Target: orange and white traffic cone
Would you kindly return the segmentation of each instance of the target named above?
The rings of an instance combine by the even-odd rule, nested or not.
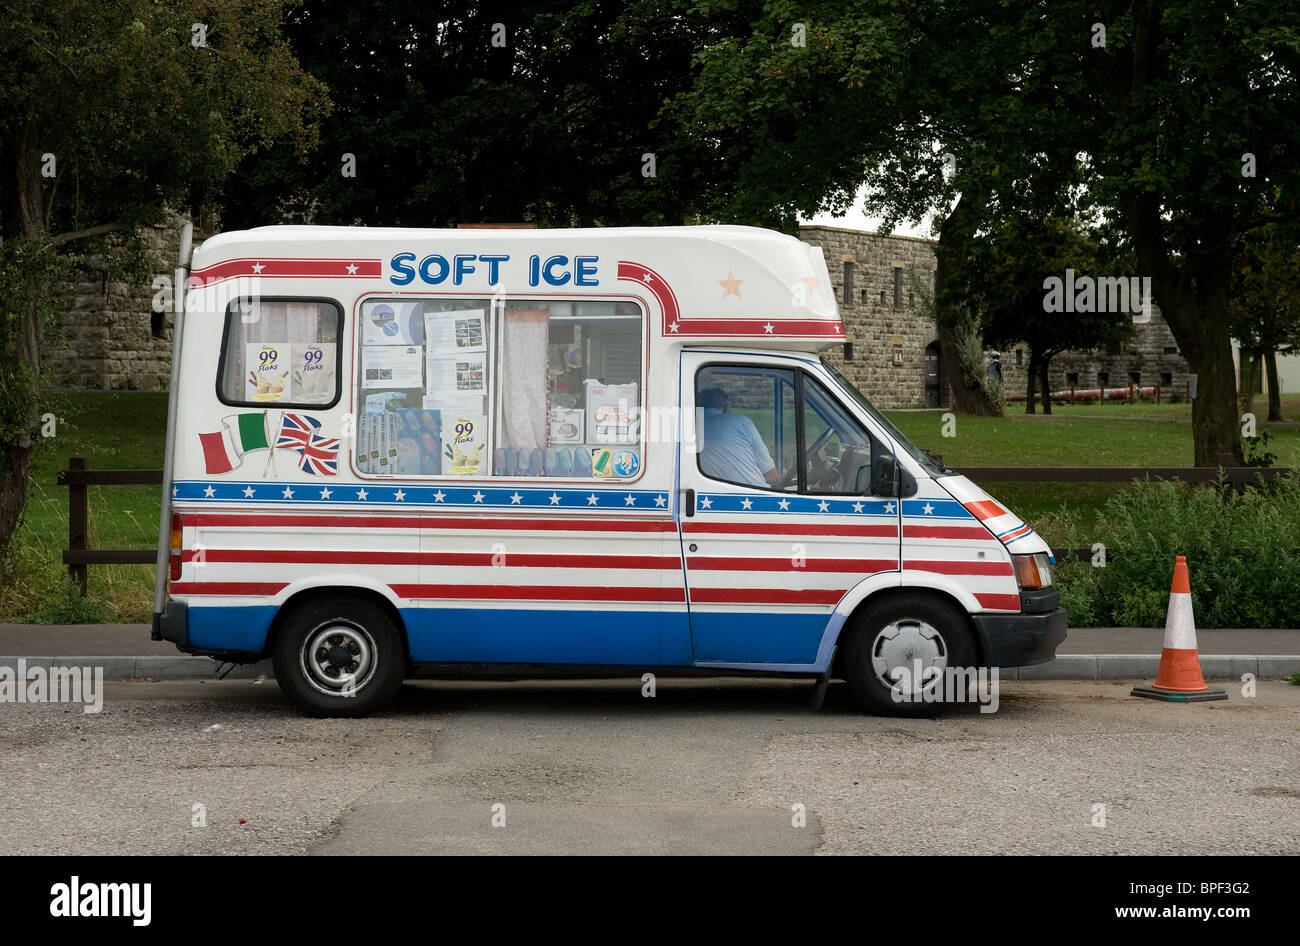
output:
[[[1224,690],[1210,690],[1206,684],[1200,668],[1186,557],[1178,555],[1175,566],[1162,651],[1155,682],[1152,686],[1136,686],[1130,695],[1173,702],[1224,700],[1228,698]]]

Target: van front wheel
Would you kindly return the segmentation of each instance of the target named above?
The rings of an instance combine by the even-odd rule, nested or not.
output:
[[[845,644],[843,673],[854,694],[868,710],[883,715],[909,717],[935,715],[953,696],[943,688],[947,670],[974,666],[975,650],[965,616],[956,607],[927,596],[905,595],[870,605],[852,619]]]
[[[344,596],[333,595],[303,604],[288,614],[274,641],[272,656],[276,679],[283,693],[304,712],[317,717],[359,717],[386,708],[402,685],[407,657],[401,632],[389,614],[373,603]]]

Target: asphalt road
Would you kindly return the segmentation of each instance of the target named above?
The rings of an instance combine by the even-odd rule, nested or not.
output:
[[[902,720],[860,715],[842,686],[833,687],[821,712],[808,710],[806,683],[729,680],[660,680],[656,698],[642,698],[639,681],[408,684],[390,713],[366,720],[311,720],[295,714],[272,681],[109,683],[101,714],[59,704],[0,704],[0,853],[156,853],[753,853],[780,854],[1093,853],[1248,854],[1300,852],[1300,687],[1267,680],[1247,699],[1234,684],[1227,703],[1163,704],[1129,698],[1132,683],[1004,681],[997,713],[981,714],[972,705],[940,719]],[[795,827],[796,805],[804,806],[806,824]]]

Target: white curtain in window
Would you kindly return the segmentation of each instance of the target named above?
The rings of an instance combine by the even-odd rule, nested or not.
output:
[[[524,449],[545,448],[548,444],[548,327],[549,313],[547,309],[520,310],[512,309],[505,311],[502,373],[502,434],[499,445]]]

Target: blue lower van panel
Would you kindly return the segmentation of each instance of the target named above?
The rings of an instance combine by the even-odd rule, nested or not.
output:
[[[230,607],[189,607],[188,612],[188,642],[191,647],[204,650],[260,653],[266,645],[268,629],[279,608],[272,606],[234,606]]]
[[[451,662],[662,665],[661,630],[678,623],[684,632],[686,614],[662,614],[656,611],[636,612],[621,611],[454,609],[421,609],[417,630],[408,625],[413,662]],[[671,647],[670,663],[678,663],[682,647]]]
[[[690,617],[691,631],[696,661],[738,663],[811,664],[815,662],[822,637],[830,618],[827,614],[719,613],[693,612]]]

